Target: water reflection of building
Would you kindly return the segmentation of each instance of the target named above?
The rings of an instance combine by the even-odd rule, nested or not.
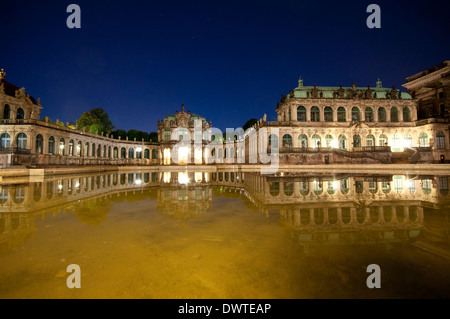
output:
[[[156,200],[157,209],[168,216],[180,219],[186,219],[202,215],[213,208],[213,197],[229,193],[241,198],[266,214],[274,210],[279,212],[284,227],[297,236],[300,241],[311,243],[366,242],[393,242],[413,239],[423,227],[424,210],[438,208],[450,202],[447,176],[406,176],[402,175],[370,177],[356,176],[311,176],[290,174],[267,176],[235,170],[221,170],[213,172],[176,171],[164,172],[156,170],[136,172],[115,172],[62,178],[55,176],[36,183],[3,185],[0,189],[0,247],[15,247],[35,231],[35,219],[64,212],[74,213],[84,223],[97,225],[103,221],[113,203],[123,201],[132,202],[151,198]]]
[[[415,239],[423,229],[424,209],[437,209],[449,199],[447,176],[406,176],[402,175],[371,177],[352,176],[348,177],[324,176],[319,177],[307,176],[264,176],[257,174],[246,174],[245,179],[246,194],[255,206],[267,214],[274,210],[280,213],[282,225],[305,246],[345,243],[350,244],[386,243],[405,242]]]
[[[235,187],[243,185],[243,172],[221,172],[217,173],[180,171],[164,172],[157,170],[147,170],[139,172],[116,172],[64,177],[55,176],[46,178],[39,182],[19,184],[13,180],[8,184],[0,185],[0,251],[16,247],[35,231],[35,219],[57,214],[61,212],[71,212],[77,215],[81,222],[93,225],[97,225],[102,222],[114,202],[126,201],[131,202],[148,198],[156,199],[158,209],[168,216],[184,219],[189,218],[203,214],[212,207],[212,186],[226,186]]]
[[[42,106],[40,100],[32,97],[25,90],[8,82],[4,71],[0,70],[0,167],[7,167],[15,164],[39,166],[46,165],[142,165],[266,163],[264,147],[285,164],[306,164],[415,163],[446,163],[450,155],[448,122],[450,106],[448,78],[449,60],[408,78],[405,86],[409,93],[391,88],[384,88],[379,79],[374,87],[357,87],[355,83],[350,87],[304,86],[303,79],[299,79],[298,86],[281,99],[276,108],[276,121],[268,121],[265,115],[246,134],[238,129],[228,141],[223,140],[221,132],[217,135],[204,117],[183,110],[167,116],[158,123],[158,142],[114,139],[111,135],[94,134],[85,128],[59,122],[52,123],[48,117],[41,119]]]

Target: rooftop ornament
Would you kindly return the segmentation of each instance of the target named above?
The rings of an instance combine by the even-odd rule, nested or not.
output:
[[[376,88],[382,88],[382,82],[379,77],[376,83]]]
[[[6,74],[3,68],[0,70],[0,82],[3,82],[5,79]]]

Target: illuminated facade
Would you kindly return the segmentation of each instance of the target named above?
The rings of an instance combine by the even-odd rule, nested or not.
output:
[[[211,123],[201,116],[182,109],[158,122],[158,142],[115,139],[109,136],[88,133],[85,129],[62,124],[58,120],[54,123],[40,117],[42,106],[39,99],[35,99],[20,88],[6,81],[6,73],[1,69],[0,76],[0,167],[10,167],[15,164],[36,167],[68,165],[181,165],[267,163],[261,155],[275,156],[280,164],[305,164],[446,163],[450,158],[449,124],[447,115],[449,65],[447,60],[440,68],[433,68],[407,79],[408,93],[391,88],[383,88],[379,79],[374,87],[357,87],[355,83],[350,87],[304,86],[301,77],[298,86],[282,97],[276,108],[276,121],[268,121],[266,115],[248,131],[225,141],[221,133],[216,135]],[[433,96],[439,100],[432,105],[434,117],[437,102],[443,116],[422,119],[418,117],[431,104],[427,102]]]
[[[194,114],[189,111],[185,113],[185,108],[182,104],[182,110],[172,115],[166,116],[162,121],[158,121],[158,141],[160,145],[160,165],[168,165],[177,164],[181,165],[196,164],[204,164],[207,160],[207,156],[206,147],[210,139],[207,133],[211,131],[211,122],[208,123],[204,117]]]
[[[391,88],[383,88],[379,79],[375,88],[367,87],[358,87],[354,84],[350,87],[330,87],[304,86],[301,77],[297,88],[290,91],[289,95],[283,96],[277,106],[277,121],[267,121],[263,118],[255,125],[256,132],[261,129],[267,129],[268,149],[280,152],[280,163],[296,164],[390,163],[394,162],[413,163],[424,163],[445,162],[449,157],[449,124],[445,119],[430,119],[426,121],[418,121],[417,112],[418,102],[407,93]]]

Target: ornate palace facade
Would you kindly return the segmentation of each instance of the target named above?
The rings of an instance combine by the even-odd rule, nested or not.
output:
[[[203,117],[183,110],[158,121],[158,142],[123,140],[87,132],[83,129],[50,123],[49,118],[41,119],[42,106],[39,99],[35,99],[20,88],[6,81],[6,73],[1,69],[0,76],[0,166],[24,165],[31,167],[54,165],[174,165],[228,163],[267,163],[260,155],[269,155],[285,164],[393,163],[444,163],[450,159],[448,117],[420,117],[421,113],[435,115],[438,108],[446,114],[449,88],[448,75],[450,71],[449,61],[407,79],[408,93],[391,88],[383,88],[379,79],[374,87],[357,87],[355,83],[349,87],[304,86],[302,78],[297,86],[281,99],[276,108],[277,121],[268,121],[266,115],[246,133],[236,131],[233,138],[224,140],[221,134],[215,135],[212,124]],[[427,105],[433,105],[433,110],[426,113]]]

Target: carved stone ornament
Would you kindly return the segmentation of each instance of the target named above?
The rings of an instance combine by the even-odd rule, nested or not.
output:
[[[345,94],[345,90],[341,87],[343,86],[341,84],[340,87],[337,93],[338,93],[339,98],[344,98]]]
[[[19,99],[25,99],[26,95],[25,92],[25,88],[22,88],[15,91],[15,97]]]
[[[366,99],[372,99],[372,89],[371,91],[370,86],[368,86],[368,88],[365,93],[365,95]]]
[[[391,92],[390,93],[391,99],[397,99],[397,91],[393,85]]]
[[[319,90],[317,88],[315,83],[314,86],[311,92],[313,98],[318,98],[319,94]]]

